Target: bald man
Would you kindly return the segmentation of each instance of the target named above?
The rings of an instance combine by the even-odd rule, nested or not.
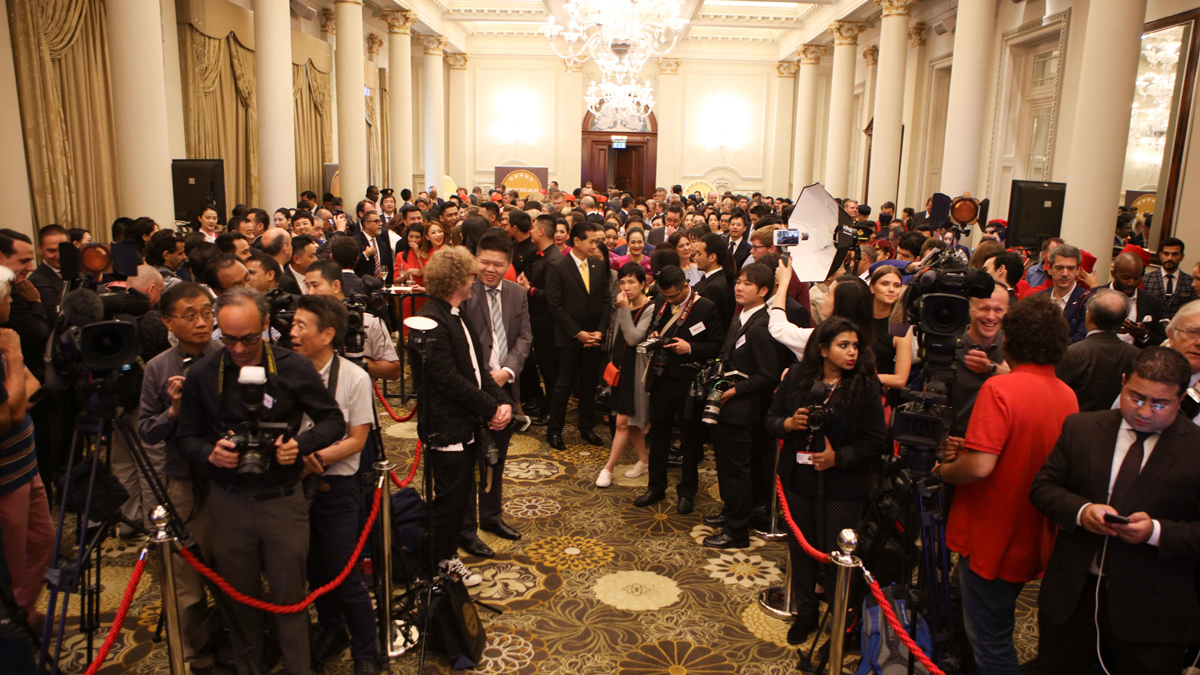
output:
[[[1129,315],[1134,302],[1124,293],[1109,289],[1096,289],[1086,302],[1086,321],[1087,335],[1085,339],[1069,346],[1067,352],[1056,368],[1056,376],[1075,391],[1081,413],[1110,409],[1122,387],[1122,377],[1129,369],[1139,350],[1121,339],[1120,331]]]
[[[151,306],[156,306],[163,290],[164,280],[161,274],[155,267],[146,264],[138,265],[138,275],[127,279],[127,287],[131,290],[135,290],[149,298]]]
[[[275,259],[284,272],[278,277],[278,286],[291,295],[301,295],[301,289],[298,280],[286,271],[292,260],[293,252],[290,233],[281,228],[269,228],[262,237],[263,252]]]
[[[1166,340],[1165,328],[1162,322],[1163,314],[1162,300],[1149,293],[1139,291],[1139,286],[1143,277],[1144,265],[1141,258],[1132,252],[1125,252],[1117,256],[1112,265],[1112,282],[1100,288],[1111,288],[1122,293],[1132,300],[1128,316],[1118,333],[1121,340],[1140,348],[1158,345]]]

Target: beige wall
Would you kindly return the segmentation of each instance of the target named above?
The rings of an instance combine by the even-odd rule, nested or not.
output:
[[[5,208],[7,219],[7,226],[33,236],[33,214],[26,160],[8,18],[7,12],[0,12],[0,155],[7,160],[0,163],[0,185],[6,186]]]

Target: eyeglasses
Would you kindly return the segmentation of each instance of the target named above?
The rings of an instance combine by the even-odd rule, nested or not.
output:
[[[230,336],[222,334],[220,340],[226,347],[232,347],[240,342],[243,346],[251,347],[259,343],[262,338],[261,334],[251,334],[239,337]]]
[[[205,310],[199,313],[191,312],[181,315],[167,315],[171,318],[179,319],[189,323],[195,323],[198,319],[202,319],[207,322],[211,322],[214,313],[210,310]]]
[[[1177,339],[1182,336],[1186,336],[1188,340],[1193,341],[1200,340],[1200,328],[1190,328],[1186,329],[1178,328],[1173,331]]]
[[[1126,395],[1126,398],[1135,408],[1140,409],[1149,402],[1144,399]],[[1173,403],[1168,404],[1160,403],[1149,403],[1150,407],[1153,412],[1158,413],[1164,412],[1171,407]]]

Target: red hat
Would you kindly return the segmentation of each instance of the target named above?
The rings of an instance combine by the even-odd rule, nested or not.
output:
[[[502,201],[502,195],[499,193],[495,193],[491,195],[490,200],[494,202],[497,202]]]
[[[1144,248],[1133,244],[1126,244],[1121,253],[1131,252],[1139,256],[1142,260],[1144,266],[1148,266],[1150,264],[1151,252]]]
[[[597,195],[597,197],[600,203],[606,203],[607,201],[607,197],[603,195]]]
[[[574,202],[575,200],[575,196],[571,194],[567,194],[566,193],[565,198],[567,201]]]
[[[1083,259],[1080,264],[1083,269],[1090,273],[1094,272],[1094,267],[1097,257],[1089,252],[1081,250]]]

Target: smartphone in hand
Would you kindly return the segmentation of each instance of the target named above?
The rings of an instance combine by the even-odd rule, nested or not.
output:
[[[1104,513],[1104,520],[1106,523],[1127,525],[1131,522],[1128,517],[1117,515],[1119,514],[1108,513]]]

